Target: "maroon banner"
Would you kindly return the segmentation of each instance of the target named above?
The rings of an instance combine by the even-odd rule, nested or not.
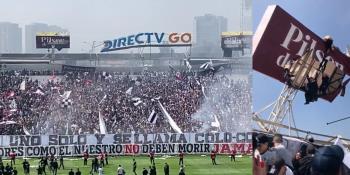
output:
[[[283,72],[283,67],[287,64],[289,64],[291,60],[298,60],[308,50],[313,50],[313,56],[317,61],[321,62],[324,55],[325,45],[321,37],[318,36],[298,21],[277,5],[272,5],[267,8],[261,21],[253,38],[253,69],[280,81],[284,83]],[[335,65],[341,69],[345,74],[350,75],[350,58],[337,49],[333,49],[328,55],[326,59],[335,63]],[[341,92],[338,90],[322,98],[331,101]]]

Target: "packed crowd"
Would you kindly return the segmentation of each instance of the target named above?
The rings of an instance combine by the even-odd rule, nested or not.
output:
[[[99,115],[103,116],[108,133],[129,132],[147,133],[152,132],[172,132],[171,128],[159,106],[158,99],[183,132],[195,132],[202,131],[203,125],[208,124],[213,128],[208,122],[215,122],[214,114],[221,124],[215,126],[217,130],[230,131],[242,125],[250,124],[242,122],[243,117],[248,122],[248,116],[251,112],[250,81],[235,79],[225,74],[195,76],[180,72],[161,72],[145,71],[133,74],[125,73],[115,73],[97,72],[93,73],[83,72],[69,72],[61,76],[43,76],[45,74],[49,75],[49,71],[30,73],[26,71],[19,72],[10,71],[0,73],[0,121],[14,121],[18,125],[1,123],[0,128],[1,134],[18,134],[23,129],[31,134],[70,134],[95,133],[99,132]],[[73,104],[62,107],[63,95],[71,90],[69,97]],[[154,109],[158,117],[156,124],[152,124],[147,120]],[[40,79],[29,75],[40,75],[47,78]],[[212,107],[206,111],[208,104]],[[198,111],[203,111],[198,115]],[[247,128],[245,125],[240,127]]]
[[[347,175],[350,173],[349,164],[345,159],[349,156],[349,151],[342,144],[338,144],[327,146],[314,144],[314,138],[309,137],[304,140],[293,139],[295,144],[284,139],[282,135],[276,133],[273,137],[265,134],[253,134],[253,141],[254,157],[253,172],[254,175]]]

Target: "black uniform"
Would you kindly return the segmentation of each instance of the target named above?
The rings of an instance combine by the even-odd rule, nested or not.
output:
[[[103,168],[105,164],[104,163],[104,157],[101,156],[100,159],[100,164]]]
[[[81,171],[80,173],[79,168],[75,174],[76,175],[81,175]]]
[[[52,169],[53,175],[56,175],[57,174],[58,164],[56,160],[52,162]]]
[[[106,151],[104,152],[105,160],[105,164],[108,165],[108,155]]]
[[[25,175],[29,174],[30,172],[30,165],[28,161],[26,160],[22,163],[23,165],[23,167]]]
[[[143,175],[148,175],[148,173],[147,169],[144,168],[142,172]]]
[[[137,175],[136,171],[137,165],[136,161],[134,159],[133,161],[133,173],[136,175]]]
[[[61,155],[59,160],[60,162],[59,169],[62,167],[64,169],[63,156]]]
[[[328,76],[323,76],[322,78],[322,82],[320,88],[321,93],[322,95],[326,95],[328,86],[329,86],[330,82],[330,80]]]
[[[92,161],[90,174],[93,174],[91,173],[96,172],[97,174],[98,170],[98,159],[96,158],[95,157]]]
[[[0,158],[0,169],[3,173],[4,170],[4,167],[1,157]]]
[[[72,169],[71,170],[69,173],[69,175],[74,175],[74,173]]]
[[[309,104],[309,102],[312,102],[317,101],[317,96],[318,88],[317,83],[313,78],[307,77],[308,83],[306,84],[305,97],[305,102],[306,100],[305,104]]]
[[[164,166],[164,173],[165,175],[169,175],[169,165],[166,163]]]
[[[13,175],[17,175],[18,173],[18,172],[15,167],[13,170]]]
[[[150,175],[156,175],[156,170],[155,166],[152,166],[151,170],[150,168]]]
[[[42,175],[43,173],[43,169],[40,165],[37,169],[37,173],[38,175]]]
[[[49,158],[45,157],[46,158],[42,157],[41,161],[40,161],[42,169],[44,174],[46,175],[46,167],[48,164],[48,159]]]
[[[12,167],[8,166],[10,165],[8,163],[5,168],[6,171],[8,172],[12,171]]]
[[[99,164],[97,157],[96,156],[94,160],[95,160],[94,172],[98,173],[96,172],[98,172]]]

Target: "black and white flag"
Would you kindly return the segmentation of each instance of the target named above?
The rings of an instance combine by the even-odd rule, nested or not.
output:
[[[188,71],[191,71],[192,67],[192,66],[187,58],[185,61],[186,66],[188,69]]]
[[[155,124],[158,117],[158,116],[154,109],[153,109],[149,117],[148,118],[148,122],[152,124]]]
[[[200,66],[200,69],[206,70],[210,69],[214,70],[212,60],[210,60],[210,61],[205,63]]]
[[[137,106],[141,104],[142,102],[141,98],[137,97],[135,97],[131,99],[133,102],[134,106]]]
[[[72,91],[64,91],[64,94],[63,95],[59,95],[64,99],[68,99]]]
[[[73,103],[71,99],[63,99],[61,103],[61,107],[63,108],[67,108],[72,106]]]

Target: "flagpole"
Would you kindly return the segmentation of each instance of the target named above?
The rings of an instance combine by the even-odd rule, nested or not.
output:
[[[325,123],[328,125],[341,121],[348,119],[350,119],[350,115],[349,117],[342,118],[331,122]]]
[[[52,45],[51,52],[51,59],[52,63],[51,61],[52,65],[52,77],[54,77],[54,72],[55,68],[54,68],[55,54],[55,45]]]
[[[154,149],[155,144],[154,146],[155,141],[155,137],[154,128],[155,124],[152,124],[152,133],[153,137],[152,144]],[[152,151],[153,154],[153,149]]]

